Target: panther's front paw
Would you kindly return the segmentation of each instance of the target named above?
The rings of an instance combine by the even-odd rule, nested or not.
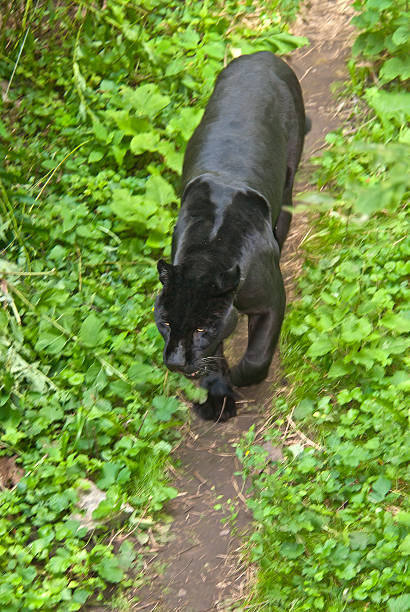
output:
[[[205,420],[212,420],[216,422],[224,422],[233,417],[236,416],[236,406],[234,398],[230,395],[222,396],[217,396],[209,394],[205,402],[201,404],[197,403],[193,405],[195,411],[199,417]]]

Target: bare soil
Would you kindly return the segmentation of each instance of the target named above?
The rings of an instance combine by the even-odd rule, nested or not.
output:
[[[277,392],[286,385],[281,373],[280,357],[277,351],[266,381],[259,385],[240,390],[239,415],[225,424],[211,424],[193,417],[185,439],[177,451],[180,467],[175,475],[174,484],[180,492],[179,496],[168,505],[167,511],[173,518],[169,541],[155,552],[147,561],[146,572],[149,577],[149,584],[135,593],[138,603],[132,604],[130,609],[161,612],[205,612],[213,610],[233,610],[252,579],[252,568],[241,563],[239,552],[250,532],[251,516],[246,506],[246,487],[237,473],[240,467],[234,450],[240,438],[254,423],[257,430],[263,430],[265,421],[269,418],[271,403]],[[318,154],[325,145],[324,136],[339,125],[344,103],[338,103],[331,92],[332,85],[347,78],[346,61],[351,45],[351,3],[347,0],[313,0],[305,5],[293,29],[294,33],[308,37],[311,43],[309,47],[294,52],[287,59],[301,81],[307,113],[312,121],[312,129],[306,139],[305,150],[294,195],[307,188],[307,177],[310,171],[309,158]],[[298,247],[310,229],[302,215],[295,214],[282,259],[282,267],[289,304],[295,294],[295,282],[303,263]],[[237,361],[246,347],[246,324],[243,320],[227,349],[228,360]],[[281,459],[281,449],[270,448],[272,459]],[[299,434],[290,423],[286,434],[288,438]],[[231,520],[233,510],[236,519]]]

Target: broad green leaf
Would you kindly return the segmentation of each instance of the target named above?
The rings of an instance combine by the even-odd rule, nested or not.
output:
[[[394,517],[396,521],[405,526],[409,528],[410,528],[410,512],[406,511],[401,511]]]
[[[280,554],[284,557],[290,559],[295,559],[301,555],[302,555],[305,549],[303,545],[299,543],[295,542],[286,542],[281,545],[280,550]]]
[[[381,324],[389,329],[398,333],[406,333],[410,332],[410,317],[404,315],[404,313],[388,313],[380,320]]]
[[[365,97],[368,103],[382,119],[387,119],[394,118],[401,122],[405,119],[410,118],[410,93],[406,92],[389,92],[373,87],[366,90]]]
[[[369,451],[363,447],[355,445],[349,443],[344,446],[345,447],[341,446],[340,451],[340,458],[345,465],[351,467],[356,467],[369,458]]]
[[[383,500],[390,490],[392,485],[391,481],[383,477],[379,477],[372,485],[372,488],[368,495],[370,502],[377,503]]]
[[[1,119],[0,122],[0,137],[5,140],[9,138],[10,136],[9,132],[6,129],[4,122]]]
[[[399,549],[403,554],[407,556],[410,555],[410,534],[408,534],[404,539],[401,544],[400,543]]]
[[[82,604],[84,604],[87,600],[93,593],[94,592],[90,589],[82,588],[76,588],[72,593],[72,600],[77,603]]]
[[[224,58],[226,49],[225,45],[223,41],[213,41],[207,43],[203,46],[203,50],[206,55],[213,58],[217,60],[221,60]]]
[[[144,198],[140,195],[134,196],[126,189],[118,189],[113,192],[113,200],[110,206],[113,212],[121,219],[128,222],[137,222],[143,220],[146,216],[141,212],[144,205]]]
[[[392,376],[385,379],[390,383],[395,389],[410,390],[410,378],[408,370],[396,370]]]
[[[350,547],[354,550],[365,550],[368,545],[369,541],[369,534],[364,531],[353,531],[349,533],[349,537]]]
[[[177,151],[173,143],[169,142],[170,141],[161,140],[158,144],[157,150],[164,158],[166,165],[172,170],[181,175],[184,154],[180,151]]]
[[[167,126],[166,130],[168,134],[181,134],[186,142],[188,141],[197,125],[199,124],[203,111],[204,110],[193,107],[187,107],[180,110],[170,121]]]
[[[173,76],[178,74],[184,71],[186,67],[186,62],[184,59],[180,58],[175,58],[168,63],[165,71],[165,75],[169,77],[169,76]]]
[[[56,262],[60,262],[64,260],[66,258],[67,254],[67,249],[60,245],[55,245],[51,250],[48,255],[48,257]]]
[[[152,403],[153,407],[153,414],[157,420],[162,421],[166,421],[170,420],[173,415],[179,408],[179,403],[177,399],[172,397],[158,396],[153,399]]]
[[[107,117],[115,121],[118,127],[124,134],[129,136],[133,136],[140,133],[149,131],[150,125],[148,120],[136,116],[128,111],[116,111],[110,110],[105,113]]]
[[[153,152],[158,150],[158,146],[160,138],[158,133],[153,131],[138,134],[133,137],[130,143],[130,151],[136,155],[139,155],[148,151]]]
[[[100,576],[105,580],[112,583],[119,583],[123,579],[124,575],[123,571],[120,567],[118,559],[114,557],[104,557],[100,562],[96,563],[94,567]]]
[[[177,201],[177,197],[171,184],[159,175],[153,175],[148,180],[146,184],[146,199],[151,202],[155,202],[156,205],[161,207],[163,206]]]
[[[123,160],[127,152],[128,148],[126,147],[121,147],[113,144],[112,151],[115,159],[119,167],[120,166],[121,167],[123,163]]]
[[[55,355],[60,354],[67,342],[67,338],[60,332],[43,320],[39,327],[38,338],[34,348],[38,351],[44,351],[51,355]]]
[[[293,413],[293,418],[297,420],[305,418],[306,416],[310,416],[313,413],[315,406],[313,401],[309,399],[303,399],[296,407]]]
[[[345,580],[351,580],[351,579],[356,577],[357,575],[357,566],[353,563],[348,563],[343,569],[337,570],[336,569],[336,574],[340,579]]]
[[[393,42],[398,46],[407,43],[409,39],[409,27],[403,26],[401,26],[393,33],[392,38]]]
[[[189,28],[184,31],[176,33],[173,37],[173,40],[180,46],[184,49],[196,49],[200,41],[199,34],[193,28]]]
[[[407,80],[410,76],[410,60],[407,58],[392,57],[385,62],[382,66],[379,73],[381,80],[385,83],[397,78],[403,81]]]
[[[341,276],[349,281],[353,281],[357,279],[361,272],[361,266],[349,260],[343,262],[338,266],[337,271]]]
[[[105,462],[102,466],[102,475],[96,482],[97,486],[106,491],[110,486],[116,482],[118,474],[122,467],[122,464],[118,462]]]
[[[104,152],[100,150],[94,150],[89,154],[88,158],[88,162],[91,163],[95,163],[99,161],[103,158],[104,154]]]
[[[346,317],[342,325],[341,334],[342,340],[348,343],[353,343],[362,341],[368,337],[372,330],[372,326],[370,322],[364,317],[358,319],[355,315],[351,314]]]
[[[339,378],[344,376],[352,372],[352,367],[341,359],[338,359],[334,362],[333,362],[328,372],[328,378]]]
[[[99,345],[103,337],[102,331],[104,326],[104,321],[100,318],[93,312],[83,321],[83,322],[80,328],[79,337],[82,343],[89,347],[94,347]]]
[[[148,364],[140,362],[134,362],[128,370],[127,375],[128,377],[134,384],[139,390],[145,390],[149,388],[153,384],[160,384],[162,380],[163,376],[162,372]]]
[[[138,115],[153,118],[164,108],[171,102],[170,98],[166,95],[162,95],[158,86],[150,83],[148,84],[141,85],[134,90],[128,87],[123,89],[124,100],[135,110]]]
[[[410,594],[404,594],[397,597],[388,598],[387,605],[388,612],[408,612],[410,609]]]
[[[93,122],[93,129],[95,136],[96,134],[97,139],[104,143],[107,142],[108,138],[108,132],[107,130],[101,122],[97,120],[96,120],[94,121]]]
[[[134,549],[134,543],[128,540],[124,540],[121,545],[117,556],[119,567],[125,572],[129,570],[133,563],[137,555],[136,551]]]
[[[307,352],[307,356],[315,358],[316,357],[322,356],[328,353],[333,350],[334,346],[332,339],[330,335],[324,335],[318,337],[311,345]]]

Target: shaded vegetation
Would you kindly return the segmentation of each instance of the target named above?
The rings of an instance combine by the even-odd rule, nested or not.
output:
[[[180,2],[109,0],[102,2],[13,2],[1,2],[0,71],[3,93],[0,105],[0,241],[0,399],[1,457],[15,460],[18,476],[6,481],[0,493],[0,610],[80,610],[92,599],[108,601],[110,584],[131,585],[126,572],[139,570],[140,548],[147,541],[163,504],[177,493],[167,482],[167,458],[178,436],[178,426],[187,418],[186,407],[173,396],[194,398],[199,392],[177,376],[165,377],[161,362],[162,343],[152,319],[153,296],[158,287],[155,260],[169,253],[170,232],[177,209],[178,178],[184,147],[198,120],[217,73],[234,53],[267,49],[283,53],[304,42],[288,35],[275,10],[277,2],[268,3],[256,13],[251,3]],[[75,515],[82,490],[90,488],[90,479],[107,495],[92,514],[99,528],[88,532]],[[124,526],[118,521],[124,502],[133,512]],[[122,536],[132,531],[132,538],[113,538],[122,525]],[[290,14],[298,3],[286,2]]]
[[[287,460],[273,472],[265,468],[266,453],[261,446],[253,445],[254,431],[250,431],[238,452],[244,461],[245,473],[255,473],[255,466],[262,466],[253,480],[254,498],[249,502],[259,527],[252,536],[251,557],[260,569],[251,605],[258,609],[303,611],[382,610],[401,612],[410,609],[408,571],[410,511],[407,492],[410,439],[408,425],[408,355],[410,323],[408,217],[407,213],[409,133],[408,127],[410,96],[401,86],[409,71],[406,3],[387,0],[364,0],[353,4],[361,13],[352,20],[361,31],[352,50],[356,57],[349,62],[351,80],[344,94],[355,98],[350,125],[327,136],[330,147],[317,161],[317,184],[326,190],[306,198],[321,211],[314,216],[314,231],[305,241],[305,266],[300,282],[300,297],[291,306],[284,328],[282,346],[283,362],[293,390],[273,403],[274,427],[265,433],[268,439],[280,443],[284,426],[290,427],[289,416],[302,434],[287,447]]]

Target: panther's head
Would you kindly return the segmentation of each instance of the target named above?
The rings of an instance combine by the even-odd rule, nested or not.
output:
[[[184,265],[171,265],[160,259],[158,263],[159,278],[164,287],[155,302],[155,320],[158,328],[165,341],[163,356],[165,365],[171,370],[181,372],[190,377],[200,376],[215,368],[217,359],[214,355],[218,346],[235,328],[237,317],[233,302],[240,279],[239,265],[214,275],[206,274],[196,274],[192,268]]]

